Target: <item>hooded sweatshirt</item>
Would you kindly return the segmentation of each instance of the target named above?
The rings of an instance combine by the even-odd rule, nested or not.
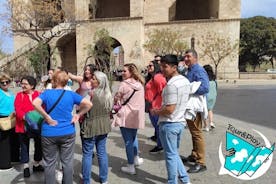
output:
[[[117,101],[117,104],[122,104],[130,97],[134,90],[136,90],[136,91],[127,104],[122,106],[120,110],[114,115],[114,117],[112,125],[121,127],[137,129],[142,128],[144,128],[145,124],[145,115],[144,111],[145,107],[144,96],[144,88],[142,84],[138,81],[132,78],[130,78],[121,82],[118,91],[115,95],[115,101]]]

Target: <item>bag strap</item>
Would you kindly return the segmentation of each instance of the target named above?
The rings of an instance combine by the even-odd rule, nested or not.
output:
[[[47,113],[50,114],[52,111],[54,109],[61,99],[65,92],[65,90],[63,90],[62,94],[61,94],[55,103]]]
[[[154,101],[158,95],[158,92],[154,97],[152,101]]]
[[[134,89],[134,90],[130,96],[128,98],[122,105],[123,106],[127,104],[137,90]]]
[[[153,83],[153,85],[155,86],[155,90],[156,88],[154,81],[154,78],[156,74],[155,74],[152,79]],[[154,97],[152,101],[154,101],[158,95],[158,92],[157,92]],[[156,91],[157,91],[157,90],[156,89]]]

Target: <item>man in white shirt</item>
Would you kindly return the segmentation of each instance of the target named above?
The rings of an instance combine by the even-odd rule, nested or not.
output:
[[[162,97],[162,107],[159,109],[152,109],[151,114],[159,115],[159,134],[162,145],[164,149],[165,153],[166,166],[168,175],[168,184],[177,184],[179,178],[182,183],[189,184],[190,180],[188,175],[179,155],[178,150],[182,133],[183,132],[186,121],[184,117],[184,114],[189,95],[190,85],[189,81],[183,76],[178,73],[178,63],[176,55],[166,55],[161,58],[161,68],[164,75],[168,81],[166,86],[163,90]]]

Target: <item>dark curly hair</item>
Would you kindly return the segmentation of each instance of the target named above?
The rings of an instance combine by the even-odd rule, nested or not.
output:
[[[216,80],[216,75],[214,74],[212,66],[208,64],[209,65],[204,65],[203,67],[207,73],[209,78],[209,81],[213,81]]]
[[[149,62],[153,63],[154,69],[153,73],[150,74],[149,72],[145,79],[146,83],[152,79],[157,73],[161,73],[160,65],[159,64],[157,60],[154,60]]]

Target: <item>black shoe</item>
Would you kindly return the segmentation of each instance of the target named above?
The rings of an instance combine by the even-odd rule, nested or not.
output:
[[[201,165],[197,163],[198,164],[196,164],[187,171],[189,173],[195,173],[202,172],[207,170],[207,167],[205,165]]]
[[[41,165],[37,165],[39,166],[33,166],[33,172],[43,172],[44,170],[43,166]]]
[[[157,137],[155,136],[151,136],[149,139],[155,142],[157,142]]]
[[[155,147],[151,150],[148,152],[151,154],[155,154],[163,152],[163,148],[161,147],[155,146],[157,147]]]
[[[30,177],[30,169],[29,168],[25,168],[23,172],[24,178],[29,177]]]
[[[194,157],[190,155],[191,156],[185,157],[181,157],[183,163],[190,163],[194,164],[196,161]]]

